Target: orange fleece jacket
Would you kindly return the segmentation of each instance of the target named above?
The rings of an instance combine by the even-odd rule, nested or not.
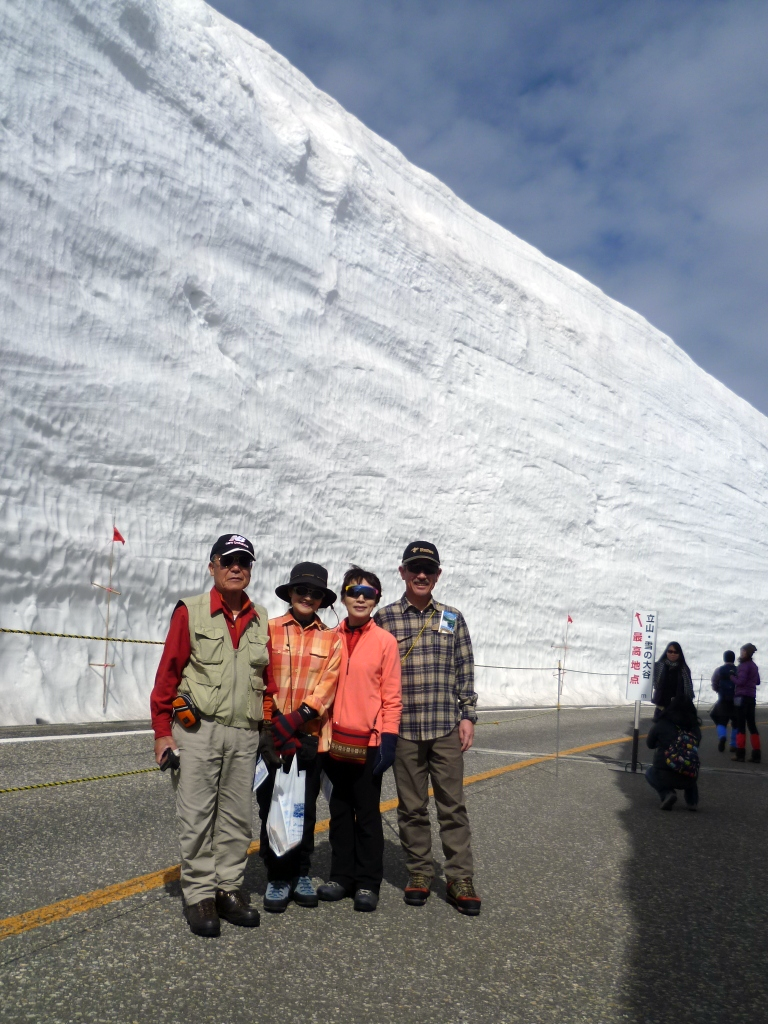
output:
[[[371,620],[361,630],[351,657],[348,652],[348,633],[343,623],[335,630],[342,637],[342,657],[338,688],[332,711],[332,723],[356,731],[371,731],[370,746],[379,746],[381,732],[398,734],[402,709],[400,661],[397,641],[392,634],[381,628]]]

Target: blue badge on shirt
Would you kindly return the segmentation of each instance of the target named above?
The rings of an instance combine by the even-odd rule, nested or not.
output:
[[[457,613],[443,609],[438,628],[438,632],[451,635],[455,634],[457,619]]]

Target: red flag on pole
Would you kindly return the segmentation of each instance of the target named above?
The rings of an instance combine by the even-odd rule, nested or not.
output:
[[[119,542],[125,545],[125,539],[117,529],[116,527],[113,527],[113,542]]]
[[[573,621],[570,615],[568,615],[567,620],[568,623],[572,625]]]

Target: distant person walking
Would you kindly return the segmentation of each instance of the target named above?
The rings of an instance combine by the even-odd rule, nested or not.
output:
[[[269,621],[269,648],[268,691],[275,705],[260,749],[270,774],[256,791],[261,820],[260,855],[266,864],[268,883],[263,904],[265,910],[275,913],[284,912],[291,898],[302,907],[316,907],[319,899],[309,876],[321,771],[318,755],[328,751],[331,732],[329,710],[335,698],[341,660],[341,638],[321,621],[316,612],[334,603],[337,595],[327,587],[327,569],[315,563],[303,562],[292,567],[289,583],[276,587],[275,594],[291,606],[287,613]],[[267,823],[277,770],[288,770],[294,756],[298,759],[298,771],[305,771],[305,793],[303,835],[299,845],[280,858],[270,847],[267,834]]]
[[[683,653],[682,648],[678,642],[673,641],[668,644],[664,654],[656,663],[654,669],[654,686],[652,696],[652,701],[656,706],[653,720],[657,720],[675,697],[683,697],[693,700],[694,693],[691,674]]]
[[[156,761],[163,767],[178,756],[181,768],[173,774],[177,822],[181,852],[181,884],[187,920],[192,932],[206,938],[220,935],[220,917],[239,926],[255,927],[261,920],[242,889],[252,829],[252,786],[265,700],[263,675],[267,660],[267,611],[251,602],[246,593],[254,557],[253,544],[240,534],[220,536],[212,547],[208,569],[214,584],[210,592],[180,600],[175,608],[150,699]]]
[[[474,662],[469,632],[462,614],[455,608],[436,602],[431,595],[442,572],[437,548],[429,542],[415,541],[406,547],[399,570],[406,587],[401,599],[375,613],[375,622],[397,639],[401,664],[403,712],[394,768],[398,797],[398,821],[401,844],[405,852],[409,878],[403,895],[407,905],[423,906],[427,900],[434,875],[431,828],[428,810],[428,786],[432,783],[445,864],[448,900],[463,914],[478,916],[482,903],[472,884],[474,873],[469,822],[463,794],[463,754],[473,744],[477,697],[474,687]]]
[[[760,764],[761,758],[760,738],[755,719],[756,697],[756,689],[760,684],[759,668],[752,659],[757,650],[754,644],[748,643],[740,649],[734,700],[738,725],[736,749],[733,759],[743,763],[746,758],[746,729],[750,732],[751,754],[750,761]]]
[[[717,693],[718,698],[709,715],[715,723],[718,736],[718,750],[722,753],[725,749],[727,738],[727,727],[729,723],[732,725],[730,750],[735,753],[737,746],[737,717],[734,702],[737,671],[735,664],[735,655],[733,651],[728,650],[723,653],[723,664],[714,671],[711,680],[712,689]]]
[[[646,770],[646,779],[661,797],[661,810],[671,810],[677,799],[676,790],[682,790],[688,810],[696,810],[699,799],[697,780],[699,765],[697,748],[701,740],[701,728],[694,704],[688,697],[679,696],[673,698],[650,727],[646,742],[648,747],[655,751],[652,766]]]
[[[402,709],[398,644],[392,635],[374,623],[370,617],[381,599],[381,582],[376,574],[353,565],[344,576],[341,600],[347,610],[347,617],[336,630],[343,643],[340,678],[332,711],[332,734],[329,754],[324,759],[325,771],[332,785],[330,801],[330,827],[331,863],[330,880],[316,890],[320,899],[332,902],[354,894],[354,910],[376,911],[383,874],[384,840],[380,806],[382,775],[394,762]]]

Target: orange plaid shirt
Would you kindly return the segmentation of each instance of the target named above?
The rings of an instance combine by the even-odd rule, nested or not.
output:
[[[316,618],[308,627],[302,627],[289,613],[269,621],[269,665],[264,674],[276,708],[284,715],[296,710],[303,702],[318,712],[319,717],[306,724],[301,731],[319,736],[319,753],[327,752],[330,746],[331,730],[330,710],[333,704],[338,682],[342,652],[342,638]]]

